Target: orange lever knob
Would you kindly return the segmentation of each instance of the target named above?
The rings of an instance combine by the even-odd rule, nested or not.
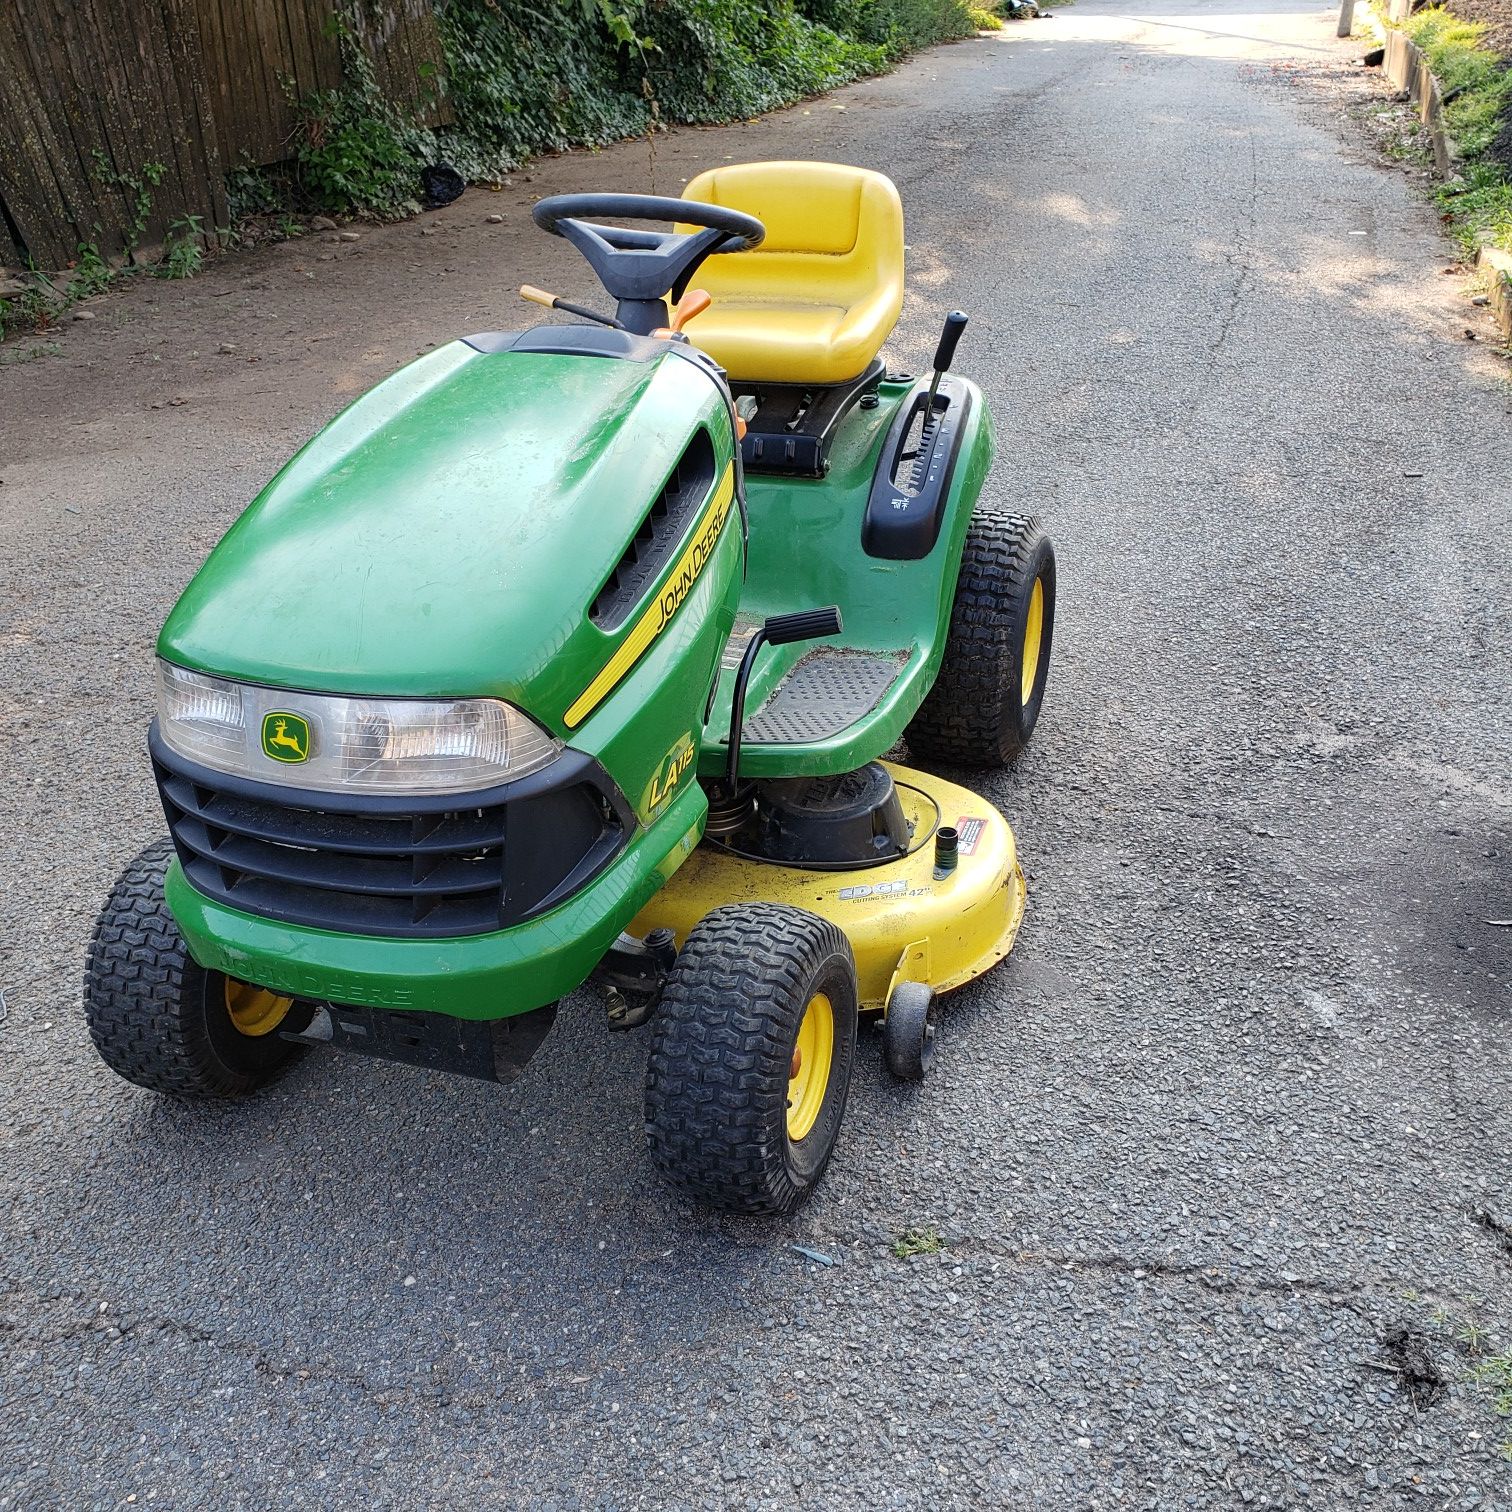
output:
[[[702,289],[692,289],[684,293],[672,315],[670,328],[675,332],[681,332],[688,322],[707,309],[713,303],[710,294]]]

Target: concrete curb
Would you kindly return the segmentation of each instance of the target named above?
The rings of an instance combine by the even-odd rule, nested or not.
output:
[[[1490,307],[1505,342],[1512,346],[1512,254],[1483,246],[1477,256],[1477,268],[1490,296]]]
[[[1398,31],[1383,25],[1370,0],[1363,0],[1363,11],[1372,30],[1385,33],[1384,73],[1418,105],[1419,115],[1430,131],[1437,173],[1446,178],[1458,170],[1458,155],[1444,121],[1441,87],[1420,50]],[[1505,342],[1512,347],[1512,254],[1483,246],[1476,256],[1477,271],[1490,296],[1490,310]],[[1411,0],[1389,0],[1391,22],[1401,22],[1411,13]]]
[[[1422,52],[1398,31],[1392,30],[1386,35],[1384,72],[1399,89],[1405,90],[1410,101],[1417,105],[1419,116],[1429,130],[1437,173],[1446,178],[1457,169],[1458,155],[1445,126],[1441,89]]]

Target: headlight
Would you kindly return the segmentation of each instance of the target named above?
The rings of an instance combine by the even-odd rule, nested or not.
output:
[[[518,779],[545,766],[561,750],[558,743],[524,714],[497,699],[422,700],[326,696],[236,682],[193,672],[159,660],[159,729],[166,744],[179,755],[217,770],[251,779],[328,792],[363,791],[379,793],[434,795],[475,791]]]

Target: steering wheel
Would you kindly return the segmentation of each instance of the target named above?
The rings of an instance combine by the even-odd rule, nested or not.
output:
[[[619,318],[628,328],[645,333],[665,324],[664,297],[680,298],[697,266],[712,253],[750,251],[762,243],[766,230],[758,219],[730,208],[668,197],[608,193],[556,195],[539,201],[532,211],[537,226],[568,241],[582,253],[609,294],[620,304]],[[584,217],[602,217],[628,220],[681,222],[702,228],[692,233],[609,226]]]

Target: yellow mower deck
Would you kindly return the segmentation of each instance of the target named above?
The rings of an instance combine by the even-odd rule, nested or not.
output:
[[[849,938],[855,956],[861,1008],[882,1010],[897,981],[919,981],[942,993],[983,974],[1010,952],[1023,917],[1027,892],[1011,828],[987,799],[933,775],[883,762],[893,776],[913,835],[910,855],[884,865],[840,871],[811,871],[740,858],[711,841],[703,842],[629,927],[638,937],[659,926],[673,929],[680,948],[693,926],[715,907],[759,901],[793,905],[835,922]],[[944,824],[958,830],[958,865],[947,876],[935,878],[935,831]]]

